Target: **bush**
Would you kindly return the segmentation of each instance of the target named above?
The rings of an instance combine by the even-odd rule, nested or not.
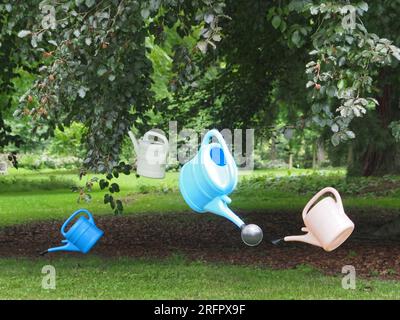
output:
[[[19,167],[33,170],[44,169],[75,169],[81,166],[82,162],[79,158],[75,157],[57,157],[51,156],[47,154],[24,154],[19,156]]]
[[[254,158],[254,168],[257,169],[286,169],[288,168],[288,164],[283,160],[282,159],[272,160],[262,160],[259,154],[255,153]]]
[[[75,182],[73,180],[62,178],[52,175],[39,179],[29,179],[24,176],[9,176],[4,179],[0,179],[0,192],[23,192],[35,190],[50,190],[69,189],[73,186],[75,186]]]
[[[377,196],[396,195],[400,193],[400,178],[397,176],[371,177],[347,177],[343,174],[339,173],[328,173],[321,171],[308,174],[294,175],[288,170],[288,176],[265,175],[253,177],[243,177],[240,182],[238,189],[244,191],[263,190],[260,192],[277,191],[286,192],[296,194],[313,194],[328,186],[336,188],[340,193],[352,195],[360,195],[364,196],[369,195]]]

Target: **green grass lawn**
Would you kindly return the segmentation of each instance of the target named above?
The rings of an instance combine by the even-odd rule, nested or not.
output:
[[[54,260],[26,260],[0,259],[0,299],[149,299],[314,299],[400,299],[400,283],[392,281],[364,280],[357,280],[355,290],[346,290],[342,288],[341,277],[325,276],[315,270],[305,266],[289,270],[275,270],[260,268],[185,261],[182,257],[178,256],[163,260],[101,259],[96,257],[74,258],[66,258]],[[56,269],[56,290],[42,289],[41,284],[44,276],[41,272],[43,265],[53,265]]]
[[[188,262],[178,257],[162,260],[102,259],[88,255],[81,258],[66,257],[55,260],[0,258],[0,298],[9,299],[59,299],[104,298],[125,299],[130,298],[147,299],[291,299],[373,299],[400,298],[400,283],[392,281],[373,280],[369,281],[358,279],[356,290],[342,290],[340,277],[326,276],[308,267],[303,267],[292,270],[273,270],[262,268],[195,262]],[[96,185],[92,193],[93,200],[89,203],[77,203],[77,194],[71,192],[70,186],[76,184],[81,185],[87,180],[79,181],[76,172],[51,170],[33,171],[21,170],[11,170],[8,176],[0,176],[0,227],[41,220],[54,219],[65,220],[74,210],[85,207],[97,215],[111,214],[110,208],[102,202],[104,194]],[[165,180],[154,180],[123,175],[118,179],[122,192],[117,196],[124,200],[125,214],[191,212],[178,192],[178,173],[168,173]],[[312,193],[302,194],[280,188],[266,188],[250,184],[245,188],[240,188],[231,195],[233,201],[231,207],[235,210],[264,210],[280,212],[287,210],[300,213]],[[397,193],[381,196],[370,194],[359,196],[351,193],[343,199],[348,213],[352,208],[395,209],[400,208],[400,198]],[[314,175],[312,170],[265,170],[252,172],[242,172],[240,180],[255,177],[282,177],[302,175]],[[57,272],[57,290],[41,290],[41,268],[46,264],[55,265]],[[323,174],[344,177],[345,171],[332,171],[326,170]],[[304,176],[300,183],[308,183],[309,178]],[[313,177],[317,182],[324,177]]]
[[[77,203],[77,193],[71,192],[70,187],[75,184],[82,185],[93,176],[84,177],[83,181],[79,181],[77,174],[69,171],[52,170],[30,171],[22,169],[17,171],[12,169],[8,176],[0,177],[0,226],[50,219],[64,219],[77,209],[84,207],[91,211],[96,215],[110,214],[111,210],[108,205],[104,205],[103,200],[104,193],[95,186],[92,193],[92,201]],[[190,212],[190,208],[185,203],[178,190],[178,173],[172,171],[162,180],[148,179],[141,177],[136,179],[135,175],[126,176],[122,175],[118,180],[122,191],[116,196],[123,199],[125,214],[185,212]],[[264,210],[287,211],[301,211],[311,195],[306,195],[280,190],[267,190],[253,189],[251,186],[243,190],[235,191],[231,196],[233,201],[231,205],[233,210],[250,210],[260,211]],[[390,196],[367,196],[363,197],[353,196],[347,196],[343,198],[346,209],[372,207],[376,208],[395,209],[400,208],[400,197],[396,194]],[[239,181],[249,176],[288,176],[287,170],[260,170],[252,173],[242,172]],[[295,169],[290,171],[290,175],[298,175],[311,174],[313,170]],[[335,173],[344,175],[344,172],[334,170]]]

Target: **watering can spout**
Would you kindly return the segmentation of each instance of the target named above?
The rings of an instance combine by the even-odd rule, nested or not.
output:
[[[74,245],[70,242],[66,241],[68,240],[63,240],[64,243],[67,243],[63,246],[61,246],[48,249],[48,252],[66,251],[70,251],[78,252],[82,251],[80,250]]]
[[[131,131],[128,131],[128,134],[133,144],[135,151],[135,152],[138,156],[139,150],[139,145],[137,140],[134,135]]]
[[[307,233],[303,235],[291,236],[286,236],[284,239],[285,242],[294,241],[303,242],[308,243],[312,245],[322,247],[318,240],[317,239],[312,233],[308,231],[308,229],[303,227],[302,230],[303,232],[307,232]]]
[[[231,203],[231,199],[227,196],[226,195],[218,197],[215,198],[207,204],[204,208],[207,211],[219,215],[228,219],[240,228],[242,228],[245,224],[232,210],[231,211],[227,205],[227,204]]]

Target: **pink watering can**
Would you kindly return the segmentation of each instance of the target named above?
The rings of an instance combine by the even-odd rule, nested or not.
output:
[[[318,192],[307,204],[304,209],[302,215],[305,226],[301,230],[307,233],[303,235],[291,236],[286,236],[283,240],[287,242],[294,241],[304,242],[321,247],[326,251],[332,251],[344,243],[354,230],[355,226],[354,224],[345,213],[340,195],[337,190],[331,187],[327,187]],[[327,193],[332,193],[335,198],[328,196],[317,202],[318,199]],[[280,242],[278,241],[272,242],[274,243]]]

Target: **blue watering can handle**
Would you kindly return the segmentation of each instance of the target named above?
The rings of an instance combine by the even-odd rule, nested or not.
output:
[[[61,232],[64,237],[66,237],[65,227],[66,229],[66,227],[78,214],[83,213],[87,214],[88,218],[89,218],[89,222],[94,225],[94,220],[92,215],[88,210],[84,209],[80,209],[72,214],[64,223],[61,228]]]
[[[208,144],[209,144],[210,140],[212,137],[216,137],[219,143],[221,144],[224,154],[229,155],[231,156],[230,152],[226,143],[222,135],[218,130],[214,129],[212,129],[206,133],[204,137],[201,145],[204,146]],[[235,175],[234,168],[231,166],[229,166],[229,170],[232,175]]]

